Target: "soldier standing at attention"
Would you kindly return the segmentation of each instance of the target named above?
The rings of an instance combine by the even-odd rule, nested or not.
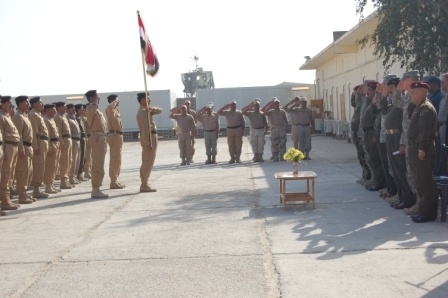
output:
[[[375,136],[374,135],[374,123],[379,110],[373,101],[376,96],[376,88],[379,82],[373,81],[369,81],[367,84],[367,100],[365,108],[362,111],[360,123],[360,127],[363,131],[363,142],[364,150],[368,155],[367,162],[370,166],[373,171],[373,176],[374,180],[372,185],[365,186],[367,190],[373,191],[377,191],[383,188],[385,184],[385,180],[384,173],[381,162],[379,153],[377,149]]]
[[[276,98],[272,98],[274,99],[261,109],[269,119],[270,125],[271,149],[273,161],[284,161],[283,155],[286,151],[286,141],[287,143],[286,134],[286,127],[288,124],[288,122],[285,110],[280,109],[280,101]]]
[[[197,112],[197,117],[196,115],[198,121],[201,122],[204,129],[204,140],[206,151],[207,159],[205,164],[216,164],[217,147],[217,143],[219,130],[219,117],[213,110],[213,105],[207,105]]]
[[[394,202],[391,196],[385,194],[385,199],[389,202],[396,205],[401,205],[398,209],[409,207],[414,205],[416,199],[414,194],[410,188],[406,176],[406,161],[404,153],[400,154],[399,150],[402,131],[403,103],[401,92],[398,92],[397,87],[400,81],[400,78],[391,78],[388,82],[388,89],[391,96],[391,101],[390,105],[385,97],[381,102],[381,112],[386,114],[385,123],[384,123],[386,138],[386,145],[387,155],[392,168],[393,178],[394,179],[398,194],[398,201]]]
[[[351,123],[352,141],[355,146],[357,150],[357,157],[362,169],[362,179],[355,181],[358,183],[365,186],[367,182],[371,179],[371,175],[370,170],[366,162],[365,153],[362,144],[359,127],[360,123],[360,118],[361,110],[364,99],[363,92],[362,94],[363,85],[359,85],[354,87],[353,92],[351,96],[351,104],[354,109],[354,112],[352,116]]]
[[[415,82],[410,85],[411,91],[411,103],[408,108],[408,115],[410,118],[408,133],[409,158],[411,169],[415,175],[417,184],[417,191],[420,198],[419,207],[419,214],[412,217],[413,222],[420,223],[434,221],[437,216],[437,198],[434,193],[433,172],[432,165],[435,158],[435,143],[437,124],[437,115],[434,107],[427,98],[429,87],[426,83],[419,82]]]
[[[71,137],[70,126],[68,121],[66,117],[66,111],[67,109],[64,102],[56,102],[55,104],[57,113],[54,118],[56,124],[58,129],[60,149],[59,170],[61,182],[60,183],[60,189],[70,189],[75,187],[69,183],[69,172],[72,160],[72,142]]]
[[[28,185],[29,173],[32,172],[32,163],[33,151],[32,147],[33,135],[32,125],[28,118],[27,112],[29,108],[28,96],[19,96],[15,98],[18,109],[12,118],[12,120],[17,129],[20,136],[20,140],[18,146],[18,154],[17,163],[15,171],[16,188],[19,196],[19,204],[29,204],[38,200],[28,196],[26,192]]]
[[[87,105],[83,105],[84,110],[83,115],[81,118],[86,132],[86,148],[85,152],[84,173],[84,177],[90,179],[92,178],[91,174],[92,164],[92,149],[90,140],[91,132],[90,134],[90,129],[87,122],[86,111],[88,104]]]
[[[83,119],[84,113],[85,110],[83,105],[81,104],[76,104],[75,106],[76,118],[80,131],[80,154],[78,170],[77,175],[77,180],[80,181],[85,181],[89,180],[83,177],[86,150],[86,146],[87,138],[85,126]]]
[[[32,196],[35,198],[47,198],[49,195],[46,193],[40,191],[40,187],[43,186],[44,179],[45,165],[46,158],[49,144],[49,139],[48,130],[45,124],[44,119],[41,113],[44,107],[42,100],[38,97],[34,97],[30,99],[30,103],[32,108],[29,114],[29,119],[31,123],[32,127],[33,135],[32,144],[34,156],[32,157],[33,169],[32,180],[33,192]]]
[[[110,151],[109,174],[111,182],[109,187],[112,189],[122,189],[126,186],[117,181],[121,168],[121,161],[123,141],[123,130],[120,112],[118,109],[119,103],[118,95],[112,94],[107,97],[109,104],[106,110],[107,121],[109,133],[108,136],[108,140]]]
[[[59,140],[59,135],[57,127],[54,118],[56,111],[54,104],[45,104],[43,110],[45,114],[44,119],[47,129],[49,137],[49,141],[47,155],[45,161],[44,181],[45,187],[45,193],[52,194],[60,192],[60,190],[54,188],[54,180],[56,172],[58,161],[59,151],[60,147]]]
[[[153,115],[157,115],[161,113],[163,109],[156,107],[149,107],[150,101],[149,96],[145,93],[138,93],[137,98],[140,105],[137,114],[137,121],[140,132],[140,141],[142,148],[142,163],[140,169],[140,175],[141,181],[140,192],[156,192],[157,190],[149,186],[148,182],[154,163],[157,151],[158,139],[156,126],[153,120]]]
[[[105,174],[104,167],[105,156],[107,152],[106,131],[106,121],[103,114],[98,107],[100,99],[96,90],[89,90],[85,95],[89,103],[89,104],[85,113],[87,118],[87,124],[90,130],[91,135],[89,141],[91,142],[92,154],[92,181],[91,179],[92,187],[91,198],[109,198],[108,194],[103,193],[100,189]]]
[[[260,111],[260,99],[256,99],[248,105],[242,109],[242,114],[249,118],[250,122],[251,130],[250,139],[251,145],[254,155],[253,162],[264,162],[263,155],[264,154],[265,136],[268,130],[266,117],[262,111]]]
[[[407,133],[410,121],[407,111],[409,106],[411,102],[411,98],[410,93],[411,89],[410,87],[412,83],[419,81],[419,75],[417,70],[411,70],[405,73],[404,73],[396,89],[400,92],[406,92],[404,96],[402,97],[403,101],[402,133],[400,141],[400,146],[399,150],[400,154],[404,154],[406,161],[406,175],[408,183],[412,191],[416,197],[416,203],[410,208],[405,208],[404,210],[405,214],[410,215],[417,215],[418,211],[419,201],[420,199],[417,192],[416,185],[415,175],[411,169],[409,160],[408,143],[408,133]]]
[[[3,137],[3,153],[0,183],[0,196],[1,204],[0,206],[1,210],[17,210],[21,206],[10,201],[10,189],[13,178],[11,175],[17,163],[18,145],[20,140],[20,136],[10,116],[12,104],[11,103],[11,96],[1,96],[0,127]]]
[[[78,184],[82,181],[77,180],[78,169],[79,171],[80,150],[81,132],[78,123],[76,119],[76,115],[75,108],[73,104],[67,104],[67,119],[69,124],[71,137],[72,147],[71,152],[72,160],[70,164],[69,173],[69,184]]]
[[[229,163],[241,163],[241,159],[240,159],[242,147],[244,131],[245,129],[245,121],[241,111],[236,109],[236,101],[232,101],[231,103],[225,105],[220,109],[216,112],[220,116],[225,116],[227,125],[227,140],[229,152],[231,158]]]
[[[297,122],[297,125],[292,124],[297,128],[297,132],[299,149],[301,151],[305,154],[305,160],[310,160],[309,152],[311,151],[311,125],[313,120],[312,113],[311,109],[307,107],[307,102],[305,98],[303,98],[298,101],[299,106],[295,105],[294,106],[290,105],[285,110],[290,113],[295,115],[294,119],[295,118]],[[294,102],[297,103],[297,101]]]
[[[191,109],[191,104],[190,100],[185,100],[184,104],[187,108],[187,114],[191,115],[193,118],[195,122],[195,126],[197,121],[196,118],[196,111]],[[187,155],[187,163],[193,163],[193,157],[195,153],[195,142],[192,142],[191,147]],[[196,127],[195,130],[196,132]]]
[[[180,151],[180,156],[182,160],[181,165],[189,165],[188,155],[191,150],[191,146],[194,141],[196,132],[195,129],[195,121],[193,117],[187,113],[187,107],[185,105],[178,107],[170,112],[169,118],[177,121],[178,133],[178,143]]]

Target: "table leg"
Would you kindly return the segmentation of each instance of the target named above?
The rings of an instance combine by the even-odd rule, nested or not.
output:
[[[441,222],[446,222],[447,220],[447,205],[448,189],[448,185],[442,185],[441,188],[441,201],[440,199],[441,207]]]
[[[312,178],[312,189],[313,205],[313,209],[315,209],[315,202],[316,198],[315,191],[315,180],[316,179]]]

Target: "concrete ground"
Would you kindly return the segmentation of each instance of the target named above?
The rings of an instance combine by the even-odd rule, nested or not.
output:
[[[448,297],[448,224],[439,222],[415,224],[402,211],[394,210],[374,192],[368,191],[355,182],[361,173],[353,144],[323,136],[313,136],[312,160],[300,165],[300,170],[316,171],[317,202],[315,211],[306,203],[291,206],[286,210],[279,204],[278,183],[273,176],[276,171],[292,171],[292,164],[284,162],[251,163],[252,153],[246,138],[243,145],[243,163],[229,165],[225,138],[219,139],[218,165],[204,165],[205,155],[202,139],[197,140],[195,163],[181,168],[176,141],[160,141],[155,165],[151,178],[151,185],[159,190],[155,193],[139,194],[140,143],[124,143],[120,181],[128,186],[123,190],[110,190],[107,167],[103,189],[110,194],[110,199],[90,199],[90,182],[85,183],[15,211],[0,219],[0,297]],[[288,182],[287,188],[304,189],[302,184]],[[268,138],[265,152],[270,151]]]

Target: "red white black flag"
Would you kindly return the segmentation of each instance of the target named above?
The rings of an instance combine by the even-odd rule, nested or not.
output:
[[[159,63],[155,52],[153,46],[152,46],[146,33],[144,25],[142,20],[139,14],[138,15],[138,20],[140,36],[140,40],[141,48],[145,56],[145,60],[147,67],[147,71],[146,69],[147,74],[152,75],[150,76],[155,76],[159,69]]]

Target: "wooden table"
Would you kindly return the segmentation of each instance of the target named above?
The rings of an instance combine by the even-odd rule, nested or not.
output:
[[[280,203],[284,203],[284,208],[286,209],[287,202],[312,201],[313,205],[313,209],[315,209],[315,178],[317,178],[317,174],[312,171],[299,171],[298,174],[294,174],[291,172],[275,172],[274,177],[279,180],[280,186]],[[295,181],[300,180],[306,180],[307,188],[306,192],[286,192],[286,181],[291,180]]]

